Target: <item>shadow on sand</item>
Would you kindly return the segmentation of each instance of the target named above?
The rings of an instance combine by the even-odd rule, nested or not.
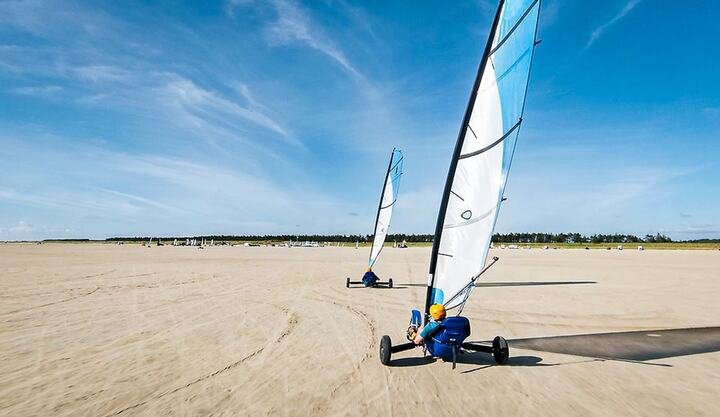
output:
[[[476,284],[476,287],[508,287],[531,286],[539,286],[562,285],[594,284],[596,284],[596,281],[520,281],[518,282],[481,282]],[[418,287],[427,288],[427,284],[405,283],[401,284],[397,284],[406,287]]]
[[[468,373],[495,366],[498,366],[490,354],[478,352],[469,352],[465,351],[457,356],[457,364],[464,364],[480,365],[480,367],[465,371],[461,373]],[[599,359],[594,359],[563,363],[547,364],[541,363],[543,359],[536,356],[511,356],[508,361],[504,366],[515,366],[519,367],[532,366],[555,366],[581,362],[591,362]],[[445,360],[428,356],[416,356],[397,359],[391,361],[389,366],[394,367],[411,367],[427,365],[440,361],[451,363],[451,360]]]
[[[437,359],[429,356],[415,356],[413,357],[409,357],[392,360],[389,365],[391,367],[412,367],[426,365],[433,363],[437,361]],[[417,352],[421,352],[419,348]]]
[[[596,281],[528,281],[524,282],[482,282],[476,283],[476,287],[508,287],[531,286],[539,286],[562,285],[571,285],[592,284],[596,284]]]
[[[588,334],[529,338],[508,340],[511,350],[511,356],[505,366],[556,366],[607,360],[623,361],[654,366],[672,367],[668,364],[644,362],[659,359],[720,351],[720,327],[704,327],[702,328],[690,328],[655,330]],[[479,367],[461,372],[468,373],[497,366],[491,354],[479,352],[465,352],[457,356],[457,363],[479,365]],[[564,354],[583,357],[588,359],[555,363],[542,363],[543,358],[535,356],[513,356],[512,348]],[[440,360],[430,357],[415,356],[393,360],[389,366],[398,367],[420,366],[430,364]]]
[[[509,345],[516,348],[581,356],[601,359],[639,362],[672,357],[720,351],[720,327],[705,327],[701,328],[690,328],[638,331],[603,333],[531,338],[508,340]]]

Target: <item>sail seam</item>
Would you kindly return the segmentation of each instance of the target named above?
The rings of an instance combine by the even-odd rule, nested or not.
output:
[[[499,43],[491,50],[490,55],[493,55],[509,38],[529,14],[532,10],[539,0],[535,0],[528,8],[520,18],[511,29]]]
[[[463,159],[475,156],[483,153],[491,149],[496,146],[503,141],[519,127],[522,121],[521,117],[516,124],[506,133],[496,141],[485,147],[476,151],[466,154],[460,155],[457,159]]]
[[[470,220],[460,223],[452,224],[448,225],[444,225],[445,230],[446,229],[455,228],[472,224],[484,219],[491,214],[497,209],[495,208],[491,208],[491,209],[484,213],[482,215]]]

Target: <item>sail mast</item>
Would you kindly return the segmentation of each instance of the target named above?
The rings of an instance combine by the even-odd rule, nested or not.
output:
[[[471,117],[480,84],[491,50],[501,13],[505,0],[500,0],[481,61],[479,66],[474,84],[470,96],[462,124],[459,131],[458,137],[449,169],[438,215],[430,262],[428,284],[426,297],[425,314],[425,322],[428,322],[429,308],[432,302],[432,293],[434,277],[436,268],[440,242],[442,234],[445,216],[459,157],[462,151],[465,133]]]

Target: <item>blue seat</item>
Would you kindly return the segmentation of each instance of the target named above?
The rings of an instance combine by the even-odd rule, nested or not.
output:
[[[459,349],[464,341],[470,334],[470,325],[469,320],[465,317],[456,316],[447,318],[443,321],[439,329],[432,334],[425,342],[425,346],[432,356],[439,357],[445,359],[452,358],[454,349]]]

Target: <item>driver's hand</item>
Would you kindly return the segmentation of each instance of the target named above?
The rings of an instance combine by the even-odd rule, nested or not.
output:
[[[417,334],[417,328],[413,326],[409,326],[407,330],[407,336],[408,340],[413,341],[414,341],[415,338]]]

